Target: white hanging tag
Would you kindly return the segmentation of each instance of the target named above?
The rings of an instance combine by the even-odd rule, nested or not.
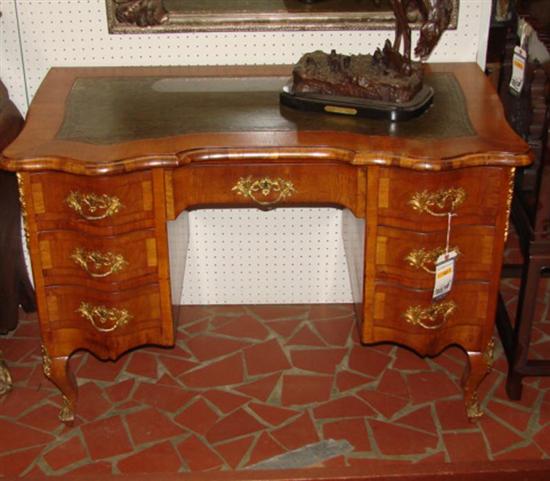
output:
[[[515,95],[520,95],[523,87],[525,75],[525,69],[526,63],[527,53],[521,46],[517,46],[514,48],[514,52],[512,64],[513,65],[512,74],[509,86],[511,93]]]
[[[441,255],[437,258],[435,266],[435,279],[433,292],[432,296],[433,300],[438,300],[446,296],[451,291],[453,283],[455,270],[455,262],[458,255],[456,251],[452,250]]]

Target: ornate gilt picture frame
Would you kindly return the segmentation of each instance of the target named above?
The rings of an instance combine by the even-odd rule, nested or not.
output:
[[[106,0],[109,33],[118,33],[204,32],[227,31],[296,31],[319,30],[360,30],[393,29],[395,22],[390,0]],[[458,19],[459,0],[454,0],[453,16],[449,28],[453,29],[457,27]]]

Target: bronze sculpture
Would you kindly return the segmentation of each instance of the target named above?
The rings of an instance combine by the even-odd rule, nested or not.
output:
[[[334,50],[329,54],[319,51],[305,54],[293,68],[292,82],[281,95],[282,103],[291,107],[307,109],[314,104],[317,111],[321,109],[323,102],[352,109],[336,111],[336,113],[348,113],[387,118],[394,120],[410,118],[423,112],[431,103],[433,92],[424,86],[422,63],[431,53],[450,22],[453,5],[452,0],[391,0],[396,20],[393,44],[388,38],[382,49],[378,48],[374,54],[347,55],[337,54]],[[411,53],[411,32],[409,16],[414,7],[422,19],[419,39],[413,51],[421,60],[413,63]],[[357,99],[355,103],[349,99]]]

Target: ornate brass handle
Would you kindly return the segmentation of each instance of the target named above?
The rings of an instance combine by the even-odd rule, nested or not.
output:
[[[435,264],[440,255],[445,253],[445,247],[438,247],[429,251],[422,248],[411,251],[404,259],[410,266],[417,269],[421,269],[431,274],[435,274]],[[461,255],[458,247],[452,247],[449,251],[454,251],[457,255]]]
[[[466,191],[462,188],[451,188],[449,189],[443,189],[433,192],[425,190],[414,194],[409,201],[409,205],[415,210],[421,213],[425,212],[433,216],[445,216],[457,209],[464,201],[466,197]]]
[[[403,315],[407,323],[430,330],[438,329],[443,326],[450,316],[453,314],[457,307],[456,303],[450,299],[449,301],[439,302],[431,304],[429,307],[415,306],[410,306]]]
[[[246,178],[240,178],[236,185],[232,188],[237,194],[251,199],[258,204],[265,206],[275,204],[291,196],[296,190],[292,182],[279,177],[274,179],[268,177],[264,177],[260,179],[254,180],[251,175]],[[274,194],[277,196],[273,199],[267,199]],[[258,198],[261,194],[265,199]]]
[[[128,265],[128,263],[121,254],[115,254],[111,252],[102,253],[97,251],[87,251],[82,248],[76,248],[72,254],[71,259],[91,276],[97,278],[103,278],[120,271]]]
[[[102,306],[96,306],[82,301],[77,311],[81,316],[89,321],[95,329],[101,332],[111,332],[122,326],[126,325],[133,316],[125,309],[109,308]]]
[[[73,191],[67,196],[66,201],[67,205],[86,220],[101,220],[116,214],[122,206],[122,204],[119,198],[115,196],[111,196],[104,194],[99,195],[94,193],[82,193],[77,191]]]

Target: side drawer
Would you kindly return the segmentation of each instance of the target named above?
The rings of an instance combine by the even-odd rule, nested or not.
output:
[[[153,182],[150,170],[135,173],[103,177],[97,176],[91,177],[60,173],[35,173],[30,175],[30,185],[25,187],[29,190],[39,230],[61,228],[78,228],[87,231],[103,227],[108,227],[143,221],[152,221],[154,216],[153,205]]]
[[[455,285],[450,293],[440,301],[433,301],[431,289],[424,291],[409,289],[393,285],[380,283],[375,286],[372,325],[364,324],[364,342],[377,342],[388,341],[402,343],[416,350],[420,353],[434,355],[450,344],[458,344],[469,350],[481,350],[482,336],[486,329],[487,318],[493,320],[488,314],[489,293],[490,288],[488,283],[466,283]]]
[[[441,231],[425,233],[380,226],[376,242],[376,279],[382,279],[402,284],[411,287],[427,289],[434,288],[435,262],[438,256],[445,252],[447,231]],[[495,228],[486,226],[471,226],[457,225],[452,229],[449,241],[450,248],[457,250],[459,254],[455,263],[455,281],[487,281],[491,280],[494,261],[494,242]]]
[[[154,230],[144,230],[113,236],[98,236],[86,235],[78,231],[47,231],[38,233],[38,243],[44,281],[46,285],[72,284],[82,284],[105,290],[112,290],[114,285],[124,283],[126,288],[135,286],[136,280],[146,283],[156,282],[158,278],[158,264],[157,243]]]
[[[508,169],[494,167],[480,167],[459,169],[447,172],[419,172],[403,169],[381,168],[378,186],[378,224],[425,232],[447,229],[448,213],[453,213],[452,226],[473,224],[482,225],[495,225],[497,217],[508,191]]]
[[[100,357],[113,359],[130,348],[147,343],[165,345],[173,342],[173,329],[170,314],[170,306],[162,306],[160,286],[156,284],[141,288],[109,293],[74,286],[66,287],[60,286],[46,288],[46,299],[47,319],[44,331],[49,340],[49,345],[74,344],[75,339],[78,339],[77,346],[88,349]]]
[[[341,163],[318,163],[307,164],[252,164],[232,165],[230,169],[221,164],[197,163],[175,170],[173,176],[174,205],[176,214],[187,208],[215,205],[222,206],[256,206],[262,208],[270,208],[282,205],[308,205],[317,204],[345,206],[358,215],[358,168]]]

